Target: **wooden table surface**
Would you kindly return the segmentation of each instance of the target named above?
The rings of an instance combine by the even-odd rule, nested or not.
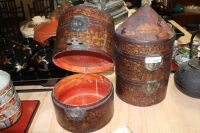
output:
[[[99,130],[94,133],[109,133],[117,128],[124,126],[128,127],[135,133],[200,133],[200,100],[186,96],[177,89],[174,84],[173,74],[171,74],[170,79],[168,85],[168,89],[166,97],[161,103],[152,106],[146,107],[139,107],[128,104],[119,99],[115,93],[114,104],[114,115],[112,119],[106,126]],[[31,125],[29,131],[31,133],[63,133],[67,131],[60,127],[56,119],[56,118],[51,98],[51,92],[50,91],[46,92],[42,92],[22,93],[18,93],[22,101],[23,100],[40,100],[40,105]],[[111,76],[110,78],[113,82],[115,76]],[[21,89],[24,87],[16,87],[16,89]],[[30,86],[33,88],[35,86]]]
[[[200,133],[200,100],[189,97],[185,95],[178,90],[177,89],[174,84],[173,74],[171,74],[168,85],[168,89],[166,97],[161,103],[152,106],[146,107],[139,107],[127,104],[118,98],[115,93],[114,104],[114,115],[112,119],[106,126],[99,130],[94,133],[109,133],[118,128],[123,126],[127,126],[131,129],[133,133]],[[31,125],[29,131],[31,133],[63,133],[67,131],[60,127],[56,119],[56,118],[51,98],[51,94],[50,90],[45,92],[18,93],[22,101],[23,100],[40,100],[40,105]],[[170,22],[177,27],[186,34],[179,39],[179,43],[185,43],[189,42],[191,35],[179,25],[176,22],[172,21]],[[42,86],[17,86],[16,89],[25,89],[29,88],[36,89],[40,89]],[[113,81],[115,86],[115,75],[111,74],[108,78]]]

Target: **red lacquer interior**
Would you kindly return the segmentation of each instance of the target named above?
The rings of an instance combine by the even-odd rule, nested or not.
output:
[[[57,83],[53,91],[54,97],[60,102],[67,105],[76,106],[87,105],[95,103],[109,95],[110,91],[111,93],[112,84],[108,79],[100,75],[94,74],[76,74],[65,78]]]
[[[55,64],[60,67],[66,70],[69,70],[75,72],[93,73],[101,72],[109,69],[113,67],[113,61],[110,57],[96,52],[88,51],[72,50],[74,51],[68,51],[62,52],[56,55],[53,59],[54,64]]]

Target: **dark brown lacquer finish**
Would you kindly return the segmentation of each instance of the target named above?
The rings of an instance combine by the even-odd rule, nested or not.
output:
[[[174,31],[171,28],[149,5],[146,4],[139,9],[129,18],[122,24],[117,28],[116,32],[118,40],[116,47],[116,73],[117,77],[116,88],[117,95],[124,101],[131,104],[139,106],[147,106],[152,105],[158,103],[164,99],[166,94],[167,85],[170,72],[171,61],[173,48],[173,44],[175,37]]]
[[[115,41],[115,33],[113,21],[111,17],[102,10],[93,5],[88,3],[88,4],[79,5],[71,7],[66,10],[62,14],[59,19],[56,38],[56,44],[54,49],[53,58],[53,63],[61,68],[75,72],[83,73],[85,74],[76,74],[66,77],[58,82],[55,86],[52,93],[52,98],[55,109],[57,120],[60,125],[65,129],[72,132],[86,133],[94,131],[99,129],[106,125],[112,118],[114,111],[114,91],[112,83],[108,79],[103,76],[96,74],[91,74],[105,71],[113,68],[114,64],[113,58]]]
[[[115,39],[115,34],[113,21],[110,15],[99,9],[95,6],[87,3],[69,8],[60,16],[57,32],[57,36],[56,40],[57,40],[54,53],[53,62],[58,66],[66,70],[70,70],[76,72],[92,73],[101,72],[109,69],[113,67],[113,60],[112,58],[114,49]]]
[[[57,119],[59,123],[63,128],[68,130],[72,132],[84,133],[91,132],[99,129],[106,125],[111,119],[113,115],[114,111],[114,106],[113,102],[114,98],[114,92],[112,84],[108,79],[102,76],[95,74],[76,74],[65,78],[58,82],[55,87],[52,94],[52,98],[55,109]]]

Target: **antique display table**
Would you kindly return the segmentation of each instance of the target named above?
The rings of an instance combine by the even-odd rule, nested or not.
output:
[[[187,96],[182,93],[175,87],[173,78],[174,74],[171,73],[169,81],[167,94],[166,98],[160,103],[156,105],[147,107],[139,107],[130,105],[124,102],[118,98],[115,93],[114,104],[114,115],[111,121],[104,127],[95,133],[107,133],[111,132],[117,128],[124,126],[128,127],[135,133],[200,133],[200,127],[199,125],[200,121],[200,100],[192,98]],[[37,92],[19,93],[21,100],[40,100],[40,105],[31,125],[28,132],[40,132],[57,133],[68,132],[62,128],[57,122],[51,98],[51,91],[46,91],[44,92]],[[15,87],[18,89],[27,89],[27,85],[22,87]],[[31,88],[39,89],[41,86],[28,86]],[[116,75],[111,75],[110,78],[113,82]]]
[[[168,85],[166,98],[160,103],[152,106],[146,107],[139,107],[127,104],[118,98],[115,92],[114,105],[114,115],[112,119],[106,126],[101,129],[96,131],[96,133],[109,133],[118,128],[125,126],[131,129],[133,133],[200,133],[200,100],[186,96],[177,89],[174,83],[174,75],[175,74],[171,73]],[[51,92],[50,90],[54,87],[30,86],[16,86],[16,90],[28,90],[26,89],[37,90],[38,88],[38,91],[32,91],[23,93],[19,91],[19,95],[21,100],[40,100],[40,105],[35,115],[28,131],[34,133],[40,132],[47,133],[61,133],[68,132],[61,127],[57,122],[51,97]],[[170,21],[171,23],[185,34],[185,36],[181,37],[177,41],[177,43],[188,43],[190,40],[191,34],[178,25],[175,21]],[[115,73],[111,73],[111,74],[107,76],[113,83],[115,87]],[[41,89],[46,89],[46,91],[39,91]]]

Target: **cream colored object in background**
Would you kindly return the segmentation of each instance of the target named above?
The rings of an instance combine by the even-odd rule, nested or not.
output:
[[[26,23],[26,24],[20,27],[20,30],[24,38],[33,38],[34,36],[34,27],[44,22],[47,22],[51,20],[45,18],[45,16],[35,16],[31,19],[33,20]]]

